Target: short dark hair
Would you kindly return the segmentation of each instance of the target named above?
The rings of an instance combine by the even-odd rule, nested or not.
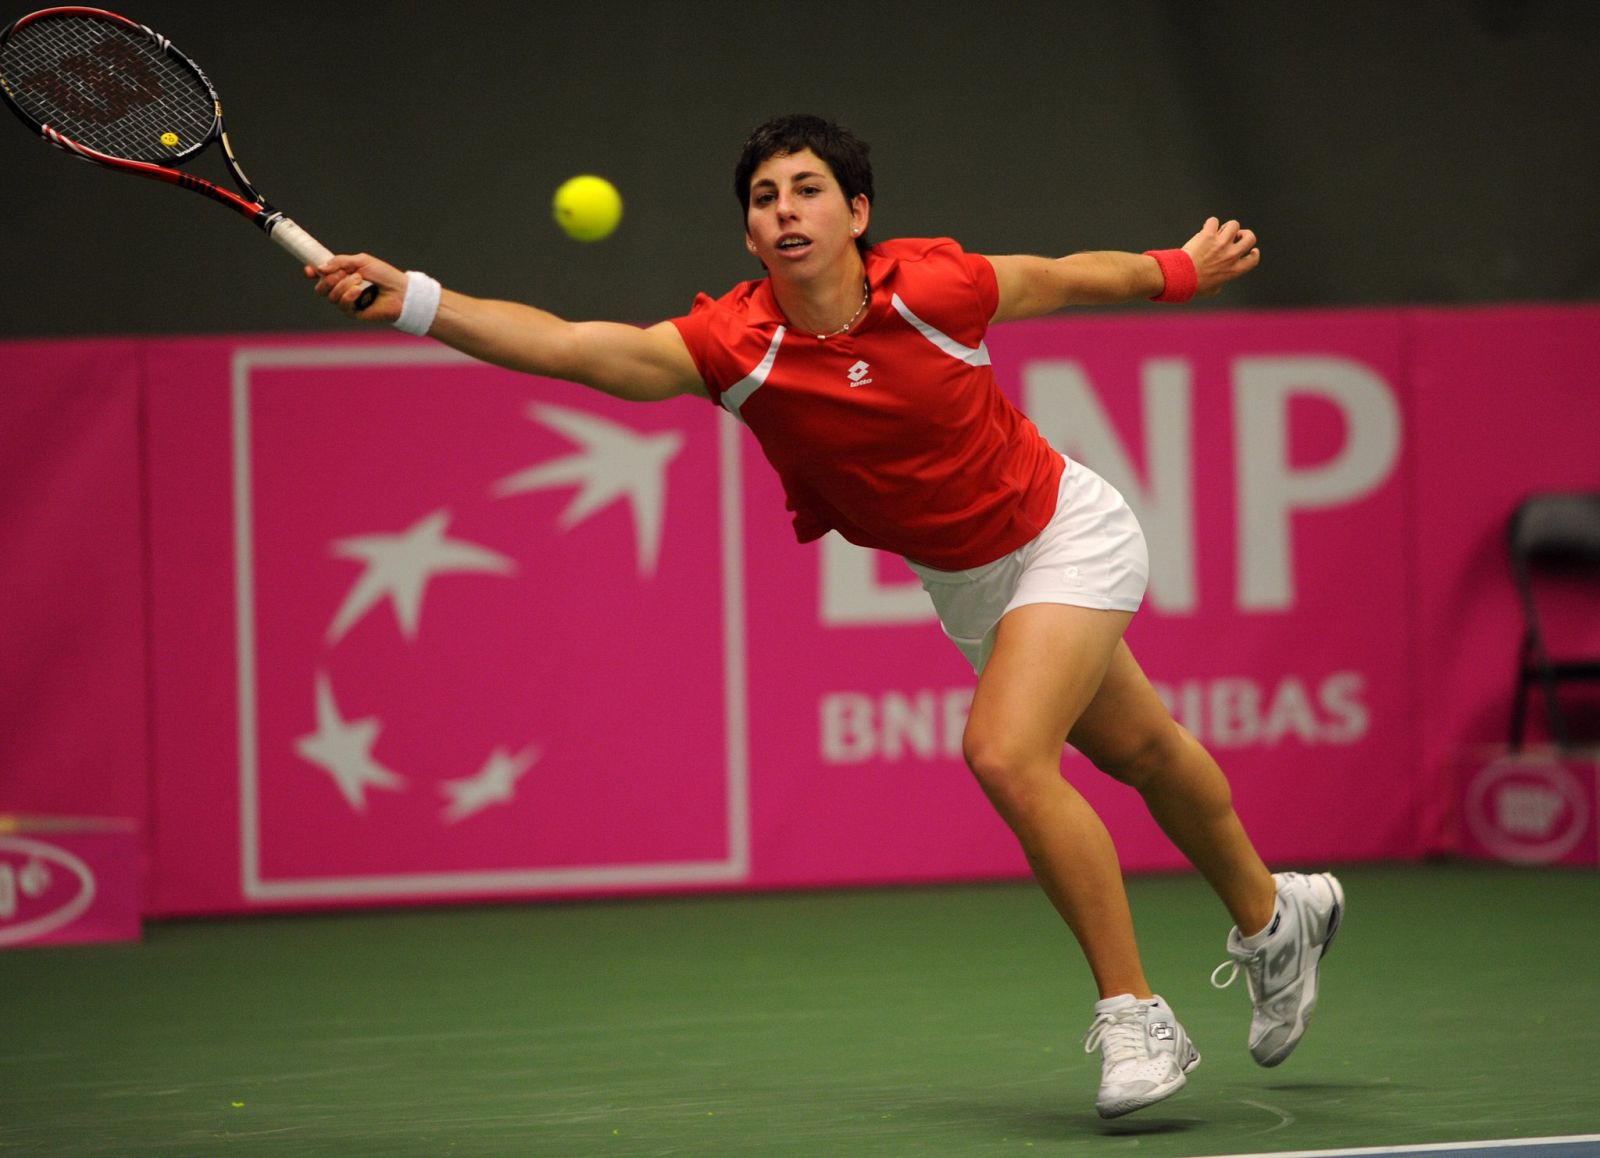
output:
[[[840,125],[818,116],[807,114],[790,114],[771,119],[754,129],[743,144],[734,174],[734,190],[743,214],[748,210],[751,180],[757,168],[771,157],[790,154],[809,149],[829,166],[847,201],[853,201],[857,195],[865,195],[870,205],[875,197],[869,145]],[[864,235],[857,239],[858,248],[864,249],[868,243]]]

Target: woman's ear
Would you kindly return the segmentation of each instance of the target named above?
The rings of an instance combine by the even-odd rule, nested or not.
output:
[[[852,236],[859,236],[868,230],[871,210],[871,203],[865,194],[858,194],[850,201],[850,207],[852,222]]]

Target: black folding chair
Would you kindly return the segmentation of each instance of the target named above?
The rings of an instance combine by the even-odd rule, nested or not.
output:
[[[1516,509],[1509,524],[1509,549],[1513,578],[1524,613],[1524,631],[1520,648],[1509,744],[1514,751],[1523,745],[1528,697],[1535,683],[1542,691],[1549,734],[1559,748],[1571,747],[1571,736],[1559,696],[1559,687],[1567,682],[1600,681],[1600,656],[1575,656],[1565,653],[1553,660],[1545,628],[1535,598],[1536,579],[1545,574],[1589,575],[1595,579],[1595,612],[1600,616],[1600,492],[1592,493],[1545,493],[1528,496]]]

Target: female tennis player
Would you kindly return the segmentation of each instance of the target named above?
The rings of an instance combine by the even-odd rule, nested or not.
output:
[[[392,323],[499,366],[574,381],[625,399],[651,401],[687,394],[707,397],[749,425],[781,479],[801,542],[834,530],[853,543],[900,554],[921,578],[947,632],[979,676],[962,745],[966,761],[995,808],[1016,835],[1040,884],[1077,939],[1100,991],[1084,1049],[1102,1052],[1098,1113],[1111,1118],[1158,1102],[1180,1089],[1201,1056],[1143,971],[1115,846],[1099,816],[1061,774],[1062,745],[1069,742],[1105,773],[1139,790],[1157,822],[1214,888],[1234,921],[1219,987],[1244,968],[1254,1010],[1247,1044],[1258,1063],[1276,1066],[1297,1045],[1316,999],[1319,960],[1338,929],[1344,897],[1332,874],[1270,874],[1241,825],[1219,765],[1165,708],[1122,638],[1144,594],[1148,570],[1143,534],[1123,497],[1087,468],[1058,454],[997,388],[983,339],[988,326],[1073,306],[1210,295],[1260,264],[1254,232],[1212,217],[1178,250],[1079,253],[1059,258],[970,255],[951,239],[867,242],[874,192],[867,146],[848,131],[814,116],[787,116],[760,126],[746,141],[734,174],[748,248],[768,273],[715,299],[701,294],[688,314],[647,328],[608,322],[570,322],[529,306],[470,297],[366,255],[341,256],[312,271],[317,290],[353,317]],[[354,311],[363,281],[381,287],[377,300],[361,314]]]

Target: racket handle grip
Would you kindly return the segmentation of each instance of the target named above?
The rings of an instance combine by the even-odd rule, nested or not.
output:
[[[288,217],[281,217],[271,228],[269,236],[303,264],[319,267],[331,259],[334,254]],[[354,306],[357,312],[365,310],[378,295],[378,286],[363,282],[364,287]]]

